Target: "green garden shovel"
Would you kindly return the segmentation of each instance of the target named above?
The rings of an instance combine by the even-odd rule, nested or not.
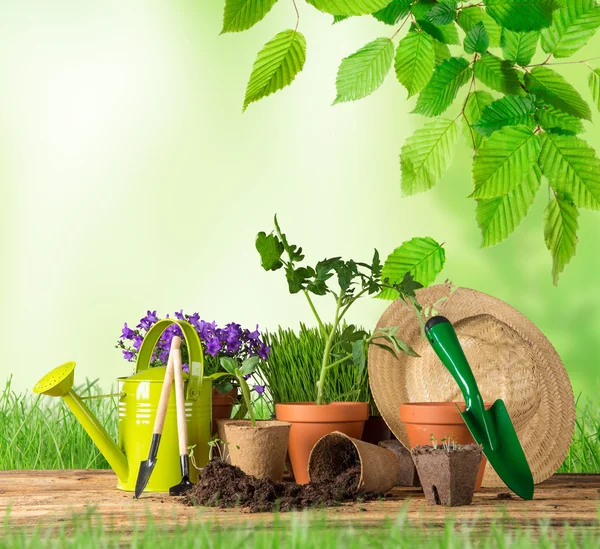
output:
[[[534,488],[532,474],[523,450],[503,401],[499,399],[487,410],[477,384],[452,324],[444,316],[434,316],[426,323],[425,330],[427,338],[439,358],[455,379],[463,393],[466,405],[466,411],[461,414],[475,441],[482,446],[484,454],[496,472],[509,488],[522,498],[528,500],[533,498]]]

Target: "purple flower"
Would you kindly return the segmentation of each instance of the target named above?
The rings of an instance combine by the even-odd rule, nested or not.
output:
[[[152,311],[148,310],[146,316],[141,319],[137,327],[145,330],[149,330],[153,324],[154,324],[158,321],[157,312],[156,310]]]
[[[255,385],[254,387],[254,391],[259,395],[263,394],[265,390],[265,386],[263,385]]]
[[[256,328],[253,332],[247,332],[247,338],[252,342],[259,342],[260,340],[260,334],[258,329],[259,327],[257,323]]]
[[[179,312],[175,312],[174,314],[176,318],[176,319],[181,320],[185,320],[182,308]]]
[[[260,342],[259,348],[258,348],[256,353],[261,359],[266,360],[267,360],[270,352],[270,347],[262,342]]]
[[[183,362],[182,367],[183,372],[190,374],[189,373],[189,365]]]
[[[211,338],[205,341],[205,351],[209,354],[213,356],[216,356],[221,349],[221,345],[218,339],[214,337],[211,337]]]
[[[252,374],[247,374],[243,376],[245,380],[251,379],[250,378]]]
[[[127,323],[124,323],[124,326],[122,330],[121,338],[131,340],[135,336],[135,332],[131,329],[128,327]]]
[[[140,335],[135,335],[133,339],[133,345],[134,349],[139,350],[141,346],[143,341],[143,337]]]
[[[128,350],[124,350],[122,351],[124,358],[128,361],[133,361],[131,360],[135,357],[135,353],[132,351]]]

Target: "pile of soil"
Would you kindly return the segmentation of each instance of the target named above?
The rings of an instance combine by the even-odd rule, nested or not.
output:
[[[198,484],[183,497],[182,502],[187,505],[194,506],[198,505],[224,508],[231,507],[242,507],[251,512],[266,512],[279,511],[284,512],[308,508],[337,506],[344,502],[360,500],[364,501],[374,499],[376,494],[362,494],[358,498],[357,491],[360,475],[360,467],[355,464],[335,478],[332,482],[312,483],[301,485],[290,482],[275,482],[269,479],[260,479],[246,474],[239,468],[219,460],[212,460],[202,470]]]

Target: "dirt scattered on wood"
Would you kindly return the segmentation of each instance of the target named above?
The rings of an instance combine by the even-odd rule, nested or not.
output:
[[[513,499],[512,498],[512,493],[502,492],[497,494],[496,499],[503,500]]]
[[[198,484],[183,497],[182,501],[185,505],[217,507],[221,508],[236,507],[244,508],[251,512],[266,512],[279,511],[284,512],[309,508],[338,506],[345,502],[358,501],[367,501],[375,498],[376,494],[356,494],[360,477],[360,467],[356,465],[341,474],[332,482],[301,485],[290,482],[275,482],[268,479],[261,479],[245,474],[241,469],[219,460],[215,460],[208,463],[201,472]]]

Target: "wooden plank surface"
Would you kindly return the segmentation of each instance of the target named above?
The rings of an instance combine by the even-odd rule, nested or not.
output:
[[[240,527],[248,527],[257,522],[272,526],[275,517],[271,513],[250,514],[230,509],[194,508],[182,506],[176,499],[164,494],[148,494],[135,501],[130,493],[116,490],[116,477],[111,471],[70,470],[66,471],[0,471],[0,519],[10,507],[10,522],[17,525],[50,524],[68,521],[73,514],[92,510],[102,516],[105,522],[124,532],[130,532],[134,523],[144,523],[148,518],[163,519],[171,523],[184,523],[190,519],[213,522],[217,526],[230,526],[235,522]],[[567,524],[598,531],[598,507],[600,503],[600,475],[556,475],[547,481],[537,486],[535,500],[526,502],[514,496],[508,500],[500,500],[496,496],[507,489],[484,489],[476,494],[472,506],[450,508],[428,505],[419,489],[396,488],[382,500],[365,503],[347,504],[341,507],[315,511],[316,515],[323,516],[333,524],[350,524],[354,526],[375,527],[384,525],[387,518],[394,519],[405,509],[407,523],[441,528],[448,516],[454,517],[458,525],[476,523],[476,529],[484,528],[496,519],[511,527],[535,526],[540,519],[560,528]],[[283,525],[292,518],[292,513],[282,514],[279,524]]]

